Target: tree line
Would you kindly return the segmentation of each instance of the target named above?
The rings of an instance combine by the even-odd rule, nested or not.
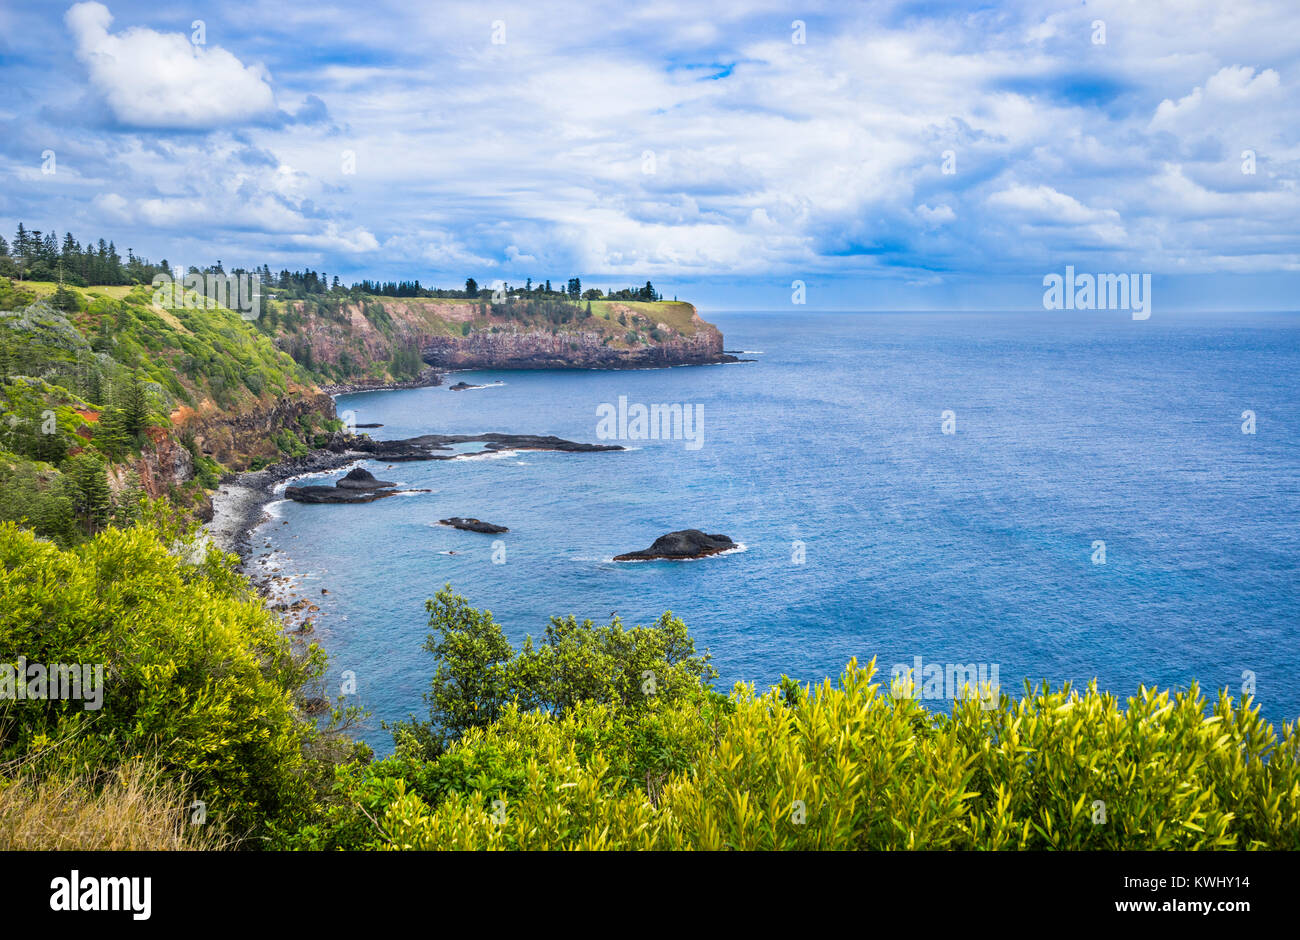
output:
[[[202,274],[255,274],[263,285],[278,289],[295,298],[329,294],[364,295],[404,298],[436,297],[481,300],[502,296],[577,302],[583,300],[661,301],[662,296],[648,280],[643,286],[619,289],[583,288],[579,277],[570,277],[561,285],[548,279],[534,283],[530,276],[522,287],[499,282],[494,286],[481,285],[474,277],[467,277],[463,288],[440,288],[424,285],[418,280],[384,281],[363,279],[345,287],[338,276],[309,269],[294,272],[284,268],[274,273],[268,265],[234,268],[228,273],[219,259],[214,265],[192,269]],[[76,286],[149,284],[157,274],[174,275],[168,260],[152,263],[128,250],[124,261],[114,243],[101,238],[81,244],[69,231],[60,239],[58,232],[29,229],[20,221],[11,243],[0,237],[0,275],[26,280],[61,281]]]

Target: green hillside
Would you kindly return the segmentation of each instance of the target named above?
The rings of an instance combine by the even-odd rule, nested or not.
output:
[[[153,305],[150,287],[65,287],[0,278],[0,520],[27,521],[35,530],[65,544],[96,531],[113,520],[129,519],[141,494],[171,496],[182,505],[199,506],[225,467],[194,445],[194,435],[215,422],[267,408],[282,398],[314,389],[312,377],[236,314],[222,308],[161,310]],[[168,449],[187,449],[188,479],[138,479]],[[285,453],[303,453],[312,435],[324,428],[331,415],[322,414],[317,421],[286,430],[275,446]]]

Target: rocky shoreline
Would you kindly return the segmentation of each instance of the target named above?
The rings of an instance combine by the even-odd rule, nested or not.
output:
[[[275,499],[274,490],[281,483],[298,476],[336,470],[366,458],[366,455],[318,450],[304,457],[286,460],[257,471],[249,471],[225,477],[212,497],[212,517],[205,527],[213,543],[223,551],[235,553],[246,559],[250,544],[251,532],[265,519],[265,507]]]
[[[589,453],[625,450],[622,445],[593,444],[569,441],[553,436],[491,432],[477,435],[427,435],[392,441],[376,441],[367,436],[336,433],[326,447],[300,458],[293,458],[256,471],[249,471],[224,478],[212,498],[212,517],[205,527],[213,543],[222,550],[247,557],[252,532],[265,518],[265,506],[275,499],[275,489],[279,484],[304,475],[334,471],[364,460],[396,462],[458,459],[507,450],[552,451],[571,453]],[[455,454],[452,444],[483,443],[482,451]],[[332,499],[336,502],[366,502],[366,498]],[[337,489],[308,487],[304,489]]]

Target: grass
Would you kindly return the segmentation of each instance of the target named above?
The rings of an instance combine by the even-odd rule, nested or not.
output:
[[[27,851],[218,850],[232,847],[234,843],[213,825],[192,823],[192,809],[179,784],[163,777],[159,770],[137,759],[122,766],[100,787],[89,779],[25,775],[0,780],[0,851]]]
[[[685,336],[695,335],[699,327],[694,306],[686,302],[674,301],[646,302],[642,301],[602,301],[592,301],[592,311],[594,316],[605,317],[616,321],[619,312],[637,313],[647,318],[653,326],[661,322]]]
[[[81,287],[73,285],[65,285],[71,290],[86,298],[103,297],[118,300],[124,299],[130,291],[134,289],[134,285],[99,285],[87,287]],[[16,287],[27,289],[40,298],[51,296],[58,289],[58,283],[53,281],[34,281],[24,280],[14,282]]]

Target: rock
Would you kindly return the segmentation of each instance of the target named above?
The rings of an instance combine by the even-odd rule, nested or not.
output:
[[[391,496],[410,493],[429,493],[430,489],[398,490],[389,489],[373,490],[356,490],[337,487],[321,486],[290,486],[285,489],[284,496],[291,500],[304,503],[323,503],[338,504],[365,503]]]
[[[673,532],[657,538],[650,548],[614,556],[614,561],[632,561],[661,559],[672,560],[686,560],[706,557],[736,548],[736,544],[728,536],[717,534],[707,534],[697,529],[688,529]]]
[[[569,441],[553,436],[490,432],[476,435],[449,435],[429,434],[401,440],[376,441],[364,436],[348,436],[336,435],[327,446],[333,456],[355,459],[363,455],[369,460],[389,462],[436,460],[447,460],[469,455],[448,453],[454,444],[482,442],[486,451],[517,450],[556,451],[574,453],[583,453],[625,450],[624,446],[615,444],[592,444]]]
[[[388,488],[396,486],[394,482],[378,480],[368,470],[358,467],[353,469],[342,479],[336,482],[335,486],[347,489],[364,490],[372,490]]]
[[[440,524],[447,525],[459,529],[489,534],[503,533],[509,531],[507,527],[497,525],[485,522],[475,518],[454,517],[440,520]]]
[[[319,697],[308,697],[304,703],[304,711],[309,715],[314,715],[321,714],[329,710],[329,703],[325,698]]]
[[[449,391],[459,391],[482,388],[485,386],[470,384],[462,381],[454,385],[449,387]]]
[[[395,494],[394,490],[352,490],[331,486],[289,486],[284,491],[285,497],[291,500],[304,503],[363,503],[377,500]]]

